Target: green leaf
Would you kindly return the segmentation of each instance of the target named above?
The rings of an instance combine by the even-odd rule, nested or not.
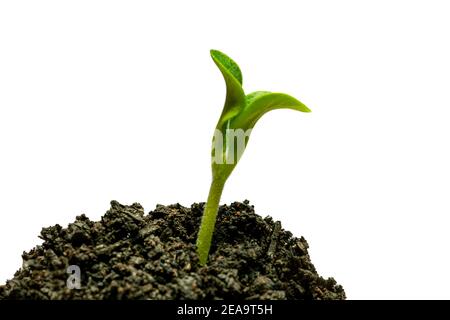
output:
[[[246,130],[253,128],[258,120],[266,113],[272,110],[279,109],[291,109],[303,112],[310,112],[312,111],[301,102],[289,95],[281,93],[273,93],[265,91],[257,91],[259,92],[254,92],[246,96],[246,105],[236,117],[232,119],[231,124],[232,128],[238,128]]]
[[[236,115],[245,105],[245,94],[242,87],[242,74],[240,69],[236,62],[235,62],[229,57],[223,53],[217,50],[211,50],[210,53],[213,60],[223,75],[226,85],[226,98],[224,107],[217,127],[220,128],[224,125],[224,123]]]
[[[211,55],[214,61],[222,66],[238,81],[241,86],[242,84],[242,73],[237,63],[234,61],[229,57],[223,53],[217,50],[210,50]],[[220,66],[218,67],[222,70]]]

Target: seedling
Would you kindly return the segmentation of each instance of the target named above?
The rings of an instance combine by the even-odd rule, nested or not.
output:
[[[242,85],[242,73],[237,63],[220,51],[210,50],[211,57],[223,75],[226,85],[226,96],[225,103],[214,133],[211,156],[212,162],[212,180],[197,239],[197,251],[199,256],[200,264],[206,264],[210,248],[221,195],[226,181],[232,172],[246,147],[251,131],[259,119],[270,110],[285,108],[305,112],[311,112],[304,104],[287,94],[264,91],[258,91],[245,95]]]

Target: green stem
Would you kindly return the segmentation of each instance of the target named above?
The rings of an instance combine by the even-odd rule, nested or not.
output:
[[[206,264],[210,248],[216,220],[220,200],[225,183],[225,181],[213,179],[210,189],[207,202],[205,206],[200,228],[197,239],[197,251],[199,256],[200,264],[205,265]]]

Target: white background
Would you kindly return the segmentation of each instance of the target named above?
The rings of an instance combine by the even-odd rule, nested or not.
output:
[[[450,125],[450,25],[448,1],[111,1],[57,1],[1,1],[0,11],[0,283],[4,283],[21,265],[21,253],[40,243],[37,237],[42,227],[71,222],[81,212],[96,220],[107,210],[112,199],[128,204],[139,201],[149,212],[157,203],[186,205],[206,199],[210,180],[209,154],[212,134],[224,101],[225,84],[209,55],[209,48],[221,49],[241,64],[246,92],[265,90],[286,92],[300,99],[314,111],[310,115],[282,109],[265,116],[254,129],[249,146],[224,191],[222,203],[249,199],[261,216],[270,215],[282,221],[284,228],[308,239],[312,260],[321,275],[335,277],[351,299],[389,299],[450,298],[449,218],[450,210]]]

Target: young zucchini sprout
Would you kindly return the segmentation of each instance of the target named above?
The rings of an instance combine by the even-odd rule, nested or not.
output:
[[[213,138],[211,158],[212,162],[212,180],[197,239],[197,250],[201,266],[206,264],[210,248],[221,196],[225,183],[235,167],[247,145],[250,134],[257,121],[267,112],[276,109],[286,108],[304,112],[311,112],[306,106],[296,99],[286,94],[263,91],[258,91],[245,95],[242,86],[242,74],[238,64],[222,52],[215,50],[210,50],[211,57],[223,75],[226,85],[226,97],[224,107],[216,127]]]

